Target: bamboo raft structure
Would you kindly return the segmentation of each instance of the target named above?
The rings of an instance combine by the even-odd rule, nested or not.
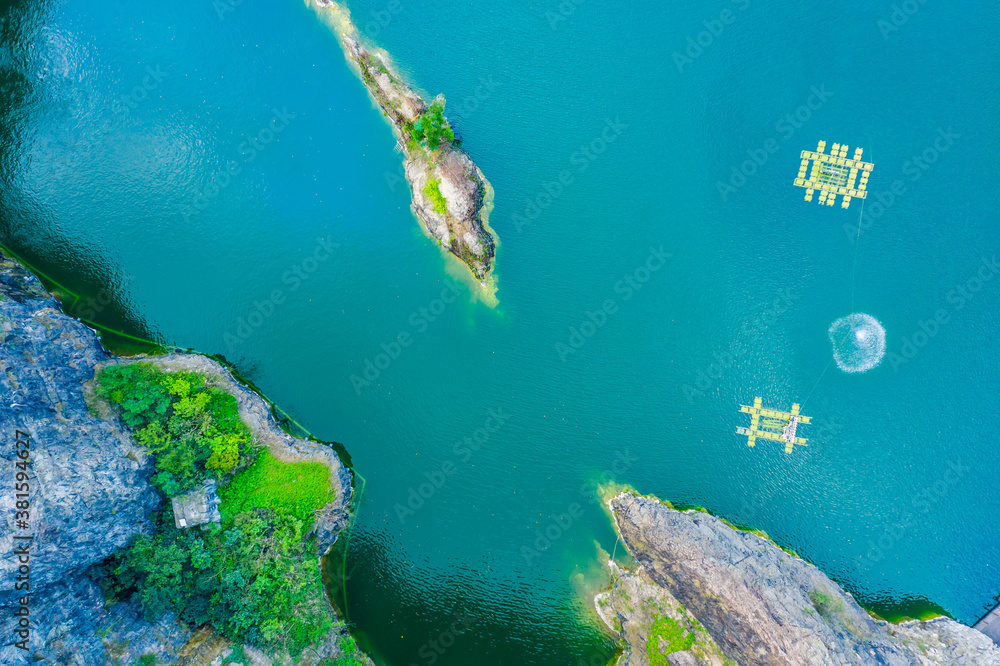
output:
[[[749,447],[754,447],[757,439],[782,442],[786,453],[791,454],[795,445],[806,446],[807,440],[797,436],[797,428],[799,424],[807,424],[811,423],[811,417],[799,414],[800,406],[797,402],[792,405],[791,411],[783,411],[762,407],[762,397],[755,397],[753,406],[741,405],[740,412],[751,414],[751,424],[749,428],[743,427],[737,427],[737,434],[744,435],[748,438],[747,442]]]
[[[798,174],[794,181],[795,186],[806,188],[805,201],[812,201],[815,191],[820,191],[818,204],[832,206],[838,194],[843,197],[841,207],[847,209],[852,198],[866,199],[867,193],[867,181],[875,165],[861,160],[863,148],[857,147],[852,158],[847,158],[848,146],[836,143],[832,145],[830,154],[825,153],[826,141],[819,141],[816,151],[801,151],[801,162]],[[812,166],[810,171],[809,165],[811,161]]]

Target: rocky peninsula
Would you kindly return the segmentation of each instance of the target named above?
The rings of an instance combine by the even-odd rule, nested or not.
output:
[[[358,67],[362,81],[375,101],[392,124],[401,150],[405,154],[404,171],[412,193],[412,209],[427,231],[445,249],[467,265],[480,283],[486,288],[494,263],[496,242],[488,223],[488,213],[492,206],[492,189],[485,177],[466,152],[462,149],[444,113],[445,99],[439,94],[429,105],[403,81],[383,52],[369,50],[360,44],[360,36],[346,8],[331,0],[315,0],[320,11],[329,13],[347,57]]]
[[[293,659],[288,653],[270,653],[223,638],[209,626],[188,626],[170,612],[151,619],[135,598],[108,603],[99,565],[123,551],[138,537],[153,535],[157,527],[152,515],[169,510],[170,504],[151,481],[154,471],[153,457],[107,403],[102,403],[94,392],[94,376],[107,366],[147,361],[165,372],[196,372],[208,385],[231,394],[256,447],[283,462],[320,462],[328,467],[331,501],[315,511],[307,541],[314,550],[300,564],[318,577],[319,555],[327,549],[347,522],[352,476],[329,446],[293,437],[279,429],[264,400],[214,360],[189,353],[139,359],[117,359],[108,354],[91,328],[64,313],[34,276],[0,254],[0,426],[6,443],[0,458],[0,474],[10,482],[0,499],[4,528],[0,541],[5,556],[0,561],[0,664],[44,662],[88,666],[99,664],[220,664],[228,654],[230,663],[261,664],[370,664],[354,647],[342,623],[334,621],[329,631]],[[18,505],[12,485],[17,478],[26,483],[27,504]],[[328,618],[336,615],[323,593],[314,603]],[[200,539],[204,533],[193,527],[182,538]],[[340,661],[346,649],[354,661]],[[15,447],[15,438],[27,444]]]
[[[843,665],[928,666],[935,665],[1000,666],[1000,647],[982,633],[948,618],[892,624],[872,617],[843,589],[814,566],[781,549],[762,536],[734,529],[718,518],[700,511],[677,511],[656,499],[625,491],[607,502],[622,540],[637,564],[636,570],[628,573],[612,563],[614,587],[596,598],[597,609],[609,627],[621,637],[626,649],[617,666],[656,664],[679,666],[738,664],[742,666],[818,666]]]

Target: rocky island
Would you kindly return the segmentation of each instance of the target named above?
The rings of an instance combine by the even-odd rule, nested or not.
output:
[[[362,665],[371,663],[356,647],[323,591],[319,560],[347,523],[352,476],[329,445],[295,438],[279,428],[264,400],[214,360],[190,353],[128,359],[111,357],[91,328],[63,312],[34,276],[0,254],[0,428],[4,434],[0,473],[24,495],[0,494],[3,523],[0,545],[6,555],[0,562],[0,663],[121,664],[242,664]],[[267,617],[270,607],[286,617]]]
[[[626,572],[612,562],[614,586],[594,600],[600,615],[626,646],[618,666],[664,665],[683,666],[738,664],[742,666],[819,666],[842,665],[929,666],[933,665],[1000,666],[1000,647],[983,633],[945,617],[894,624],[874,618],[857,604],[853,597],[814,566],[785,551],[757,534],[737,530],[715,517],[700,511],[677,511],[656,499],[625,491],[607,502],[622,540],[637,564],[636,571]]]
[[[318,10],[330,13],[347,57],[358,67],[365,86],[394,128],[399,147],[405,155],[404,171],[412,193],[412,209],[427,231],[442,247],[467,265],[480,283],[486,288],[493,267],[496,243],[488,222],[488,214],[492,204],[492,189],[485,177],[466,152],[461,149],[449,122],[444,115],[445,99],[439,94],[429,105],[403,81],[383,53],[370,51],[360,44],[360,35],[350,19],[348,10],[332,0],[317,0]]]

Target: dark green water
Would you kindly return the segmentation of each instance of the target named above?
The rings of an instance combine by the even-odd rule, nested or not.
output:
[[[843,4],[834,11],[783,0],[666,7],[588,2],[553,23],[558,4],[406,2],[394,13],[376,0],[349,3],[360,26],[376,36],[418,89],[449,96],[449,115],[497,193],[492,225],[499,235],[497,308],[482,304],[463,275],[421,234],[398,175],[391,131],[345,63],[331,30],[303,4],[244,1],[219,15],[211,3],[21,3],[3,22],[0,241],[80,298],[70,310],[107,328],[164,345],[222,354],[306,430],[345,445],[365,483],[342,577],[331,560],[331,594],[345,606],[361,640],[385,664],[604,664],[615,648],[590,611],[589,593],[601,580],[600,554],[614,549],[615,534],[591,490],[609,479],[764,530],[847,586],[861,601],[885,614],[918,615],[934,604],[966,623],[976,620],[1000,591],[996,423],[1000,280],[979,269],[997,253],[998,135],[994,12],[975,3],[926,4],[886,40],[878,27],[892,5]],[[860,145],[875,164],[860,247],[850,239],[861,209],[808,205],[792,183],[802,151],[822,140]],[[789,456],[764,442],[751,450],[733,431],[744,422],[737,407],[756,396],[777,407],[798,401],[815,422],[801,431],[810,446]],[[853,311],[869,313],[885,327],[889,356],[869,373],[846,374],[831,365],[830,324]],[[674,56],[728,8],[735,18],[679,72]],[[725,200],[716,185],[769,144],[778,148]],[[353,382],[403,333],[414,340],[360,391]],[[939,309],[948,317],[932,335],[919,336]],[[552,184],[565,171],[573,178],[556,197]],[[135,350],[141,343],[119,336],[112,344]]]

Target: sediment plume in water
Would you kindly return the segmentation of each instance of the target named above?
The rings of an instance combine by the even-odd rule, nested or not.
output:
[[[828,331],[833,349],[833,356],[840,370],[850,373],[864,372],[878,366],[885,354],[885,330],[876,318],[863,313],[853,313],[835,321]]]

